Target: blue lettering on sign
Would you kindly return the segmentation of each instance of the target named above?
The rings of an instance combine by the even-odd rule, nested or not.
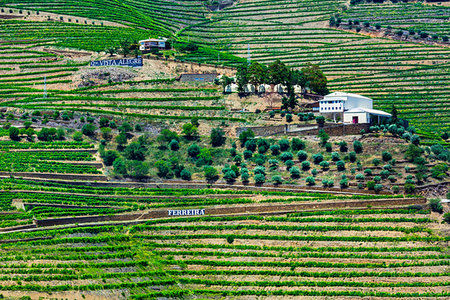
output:
[[[91,61],[90,64],[91,67],[108,66],[119,66],[138,67],[142,67],[143,65],[143,61],[142,57],[138,57],[140,58],[132,58],[128,59],[128,58],[113,60],[109,60]]]

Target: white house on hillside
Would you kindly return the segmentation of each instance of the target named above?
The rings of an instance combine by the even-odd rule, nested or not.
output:
[[[373,100],[364,96],[350,93],[338,92],[334,92],[334,93],[327,95],[321,100],[319,102],[319,112],[325,116],[334,119],[341,119],[345,123],[351,123],[355,124],[360,123],[373,123],[371,122],[379,123],[382,118],[390,118],[391,114],[378,110],[373,109]]]
[[[153,49],[164,50],[166,47],[166,43],[167,39],[165,38],[160,38],[156,39],[154,38],[149,38],[151,39],[143,40],[139,41],[139,45],[140,50],[144,53],[148,52]]]

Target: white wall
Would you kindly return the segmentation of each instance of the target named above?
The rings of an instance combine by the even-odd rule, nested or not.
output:
[[[368,123],[370,122],[370,118],[368,113],[364,112],[359,112],[357,113],[344,113],[344,123],[353,123],[353,116],[358,117],[358,124],[363,123]]]
[[[359,108],[357,107],[372,109],[373,107],[373,102],[371,99],[367,99],[354,97],[349,96],[348,95],[347,100],[345,103],[345,109],[349,110],[355,108]]]

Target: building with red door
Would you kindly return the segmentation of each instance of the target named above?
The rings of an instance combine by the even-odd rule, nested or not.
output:
[[[345,123],[352,123],[356,124],[361,123],[380,123],[383,118],[390,118],[391,114],[378,110],[373,109],[373,100],[367,97],[351,93],[335,92],[334,93],[327,95],[321,100],[319,102],[319,112],[327,118],[333,119],[335,121],[342,121]]]

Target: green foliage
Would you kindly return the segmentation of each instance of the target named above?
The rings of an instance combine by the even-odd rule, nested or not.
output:
[[[324,159],[322,154],[320,153],[316,154],[313,155],[313,160],[314,164],[320,164],[320,161],[321,163]]]
[[[304,150],[306,146],[306,142],[298,138],[293,138],[291,142],[292,146],[291,146],[293,151],[295,151]]]
[[[423,153],[423,149],[415,145],[411,144],[410,144],[407,149],[404,156],[405,158],[406,159],[411,162],[415,161],[417,158],[421,157]]]
[[[253,139],[255,136],[254,132],[250,129],[248,129],[240,133],[239,138],[241,145],[241,147],[245,147],[244,146],[248,139]]]
[[[448,212],[444,214],[443,217],[443,221],[448,224],[450,224],[450,212]]]
[[[295,167],[290,168],[290,174],[292,178],[299,178],[300,176],[300,169],[298,167],[294,166]]]
[[[315,178],[311,176],[310,176],[306,178],[306,183],[311,186],[315,185]]]
[[[171,141],[170,141],[169,145],[169,149],[173,151],[175,151],[179,150],[180,146],[178,141],[174,139]]]
[[[281,139],[279,142],[279,144],[281,151],[287,151],[290,147],[290,145],[289,140],[285,139]]]
[[[297,152],[297,156],[299,161],[302,162],[306,160],[308,156],[307,152],[302,150],[301,150]]]
[[[128,160],[126,163],[127,172],[130,177],[136,179],[141,179],[145,178],[149,171],[149,167],[148,164],[141,161],[133,160]]]
[[[443,213],[443,207],[440,199],[430,199],[428,203],[432,211],[439,213]]]
[[[415,185],[412,183],[405,183],[404,187],[405,193],[410,194],[414,193],[416,189]]]
[[[91,137],[95,135],[95,131],[97,130],[96,126],[90,123],[86,124],[82,127],[82,133],[87,136]]]
[[[125,161],[121,158],[117,158],[113,163],[113,168],[115,173],[119,175],[125,176],[127,175],[127,171]]]
[[[330,165],[328,161],[323,161],[319,163],[320,167],[325,171],[326,170],[328,170]]]
[[[10,127],[9,130],[9,135],[10,139],[15,141],[20,140],[19,135],[19,129],[15,127]]]
[[[272,145],[271,144],[270,149],[272,153],[272,155],[279,155],[280,151],[281,150],[279,145],[277,144],[273,144],[275,145]]]
[[[171,168],[169,162],[161,160],[155,162],[155,167],[157,168],[158,172],[158,176],[162,178],[170,178],[174,176],[171,173]]]
[[[336,162],[337,170],[340,171],[344,171],[345,169],[345,162],[341,160],[340,160]]]
[[[211,130],[210,138],[211,144],[214,147],[219,147],[223,145],[224,145],[225,141],[226,141],[225,132],[220,128],[215,128]]]
[[[182,127],[182,133],[187,140],[193,140],[197,138],[198,136],[198,131],[197,127],[190,123],[185,123]]]
[[[140,144],[136,142],[132,142],[134,143],[130,143],[124,150],[124,157],[125,157],[130,160],[135,160],[144,161],[145,159],[145,155],[146,149]]]
[[[200,149],[201,150],[199,146],[195,143],[193,144],[192,145],[188,147],[187,151],[188,155],[192,158],[196,158],[200,153]]]
[[[322,129],[320,129],[318,135],[319,139],[320,137],[320,142],[321,146],[325,146],[327,143],[329,139],[329,135]]]
[[[312,91],[317,93],[321,95],[325,95],[328,94],[327,82],[327,78],[326,77],[318,65],[308,63],[307,66],[301,69],[302,74],[306,77],[307,87]]]
[[[290,152],[284,152],[280,155],[280,159],[284,162],[286,162],[288,160],[292,160],[293,158],[293,154]]]
[[[383,161],[387,162],[391,160],[392,159],[392,155],[391,153],[387,151],[383,151],[382,153],[382,157]]]
[[[74,132],[74,133],[72,137],[74,141],[81,141],[83,140],[83,136],[81,132],[78,131]]]
[[[354,152],[358,154],[361,153],[362,153],[363,149],[362,143],[359,141],[357,140],[353,142],[353,144]]]
[[[265,181],[265,175],[258,173],[259,174],[255,174],[254,178],[255,184],[263,184]]]
[[[310,169],[310,162],[308,161],[303,161],[301,164],[303,172],[304,171],[306,171]]]
[[[277,175],[274,175],[272,178],[272,182],[275,184],[282,184],[283,181],[281,176]]]
[[[217,181],[218,179],[218,173],[216,169],[214,167],[210,166],[205,166],[204,169],[204,175],[207,181],[210,182]]]
[[[106,151],[102,152],[101,151],[101,156],[106,166],[112,166],[113,162],[119,157],[119,153],[115,151],[111,150]]]

